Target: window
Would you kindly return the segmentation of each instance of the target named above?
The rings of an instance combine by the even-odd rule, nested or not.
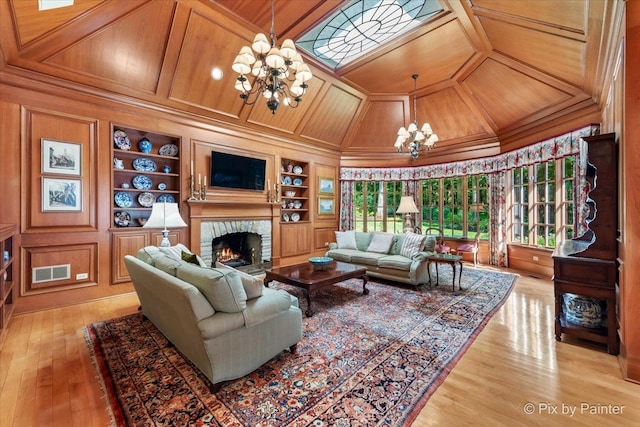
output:
[[[418,184],[415,200],[420,212],[418,223],[423,230],[433,227],[442,229],[445,236],[459,238],[474,238],[477,231],[481,231],[481,238],[487,238],[489,225],[488,178],[485,174],[472,176],[422,180]],[[403,216],[396,214],[404,188],[401,182],[354,182],[354,214],[357,231],[385,231],[393,233],[403,233]]]
[[[510,217],[511,241],[515,243],[530,244],[541,247],[555,248],[558,241],[573,237],[574,230],[574,157],[567,157],[561,160],[554,160],[514,169],[511,174],[511,213]]]
[[[403,221],[402,216],[395,213],[399,205],[403,191],[402,182],[356,182],[354,186],[354,209],[355,229],[359,231],[383,231],[393,233],[401,233],[403,230]]]

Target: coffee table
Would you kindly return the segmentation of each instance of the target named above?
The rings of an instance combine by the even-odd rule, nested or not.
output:
[[[269,282],[276,281],[297,287],[302,289],[307,301],[307,308],[305,312],[307,317],[311,317],[314,312],[311,307],[311,297],[319,289],[352,278],[359,278],[363,280],[363,294],[368,294],[369,290],[365,287],[368,281],[368,277],[366,273],[366,268],[355,265],[337,261],[333,261],[323,270],[317,270],[309,263],[295,265],[282,267],[276,267],[266,271],[266,276],[263,283],[268,287]]]
[[[438,264],[447,264],[451,265],[453,273],[452,284],[453,291],[455,291],[456,271],[456,266],[459,265],[460,269],[459,271],[458,282],[459,289],[462,290],[461,285],[461,278],[463,266],[462,260],[462,256],[440,253],[427,257],[429,278],[429,283],[432,284],[431,270],[431,266],[430,264],[434,263],[436,267],[436,281],[435,286],[439,285],[439,279]]]

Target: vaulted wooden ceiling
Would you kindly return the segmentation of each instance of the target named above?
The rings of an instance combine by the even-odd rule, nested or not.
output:
[[[398,128],[412,120],[413,73],[418,75],[417,121],[428,121],[441,139],[434,151],[420,160],[423,164],[456,152],[461,158],[489,155],[510,149],[527,140],[526,136],[591,117],[600,110],[605,71],[603,67],[610,53],[613,2],[601,0],[440,0],[444,12],[409,34],[339,70],[330,70],[312,58],[305,57],[314,74],[307,94],[296,110],[282,105],[274,116],[261,101],[252,106],[244,105],[233,87],[236,77],[230,67],[241,46],[250,44],[256,32],[268,32],[271,25],[270,2],[263,0],[75,0],[74,6],[38,12],[38,0],[10,0],[0,2],[2,74],[29,72],[29,77],[61,83],[70,80],[89,92],[102,91],[262,131],[311,145],[341,152],[344,159],[370,159],[371,165],[408,161],[408,155],[395,153],[393,146]],[[275,0],[276,32],[279,40],[298,37],[342,3],[336,0]],[[209,74],[216,65],[226,73],[221,81],[214,81]]]

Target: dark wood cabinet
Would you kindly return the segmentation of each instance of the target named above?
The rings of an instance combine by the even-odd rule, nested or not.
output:
[[[616,309],[618,216],[617,147],[614,134],[605,134],[583,138],[587,145],[587,183],[590,190],[587,199],[588,212],[586,216],[588,230],[580,236],[563,242],[555,250],[553,256],[554,263],[555,323],[555,335],[557,340],[562,340],[562,334],[574,336],[606,344],[609,354],[618,354],[619,350]],[[605,302],[607,319],[606,326],[592,328],[577,325],[568,321],[563,304],[563,295],[566,293],[595,298]]]

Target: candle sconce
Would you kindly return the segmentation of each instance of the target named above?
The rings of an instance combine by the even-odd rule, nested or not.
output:
[[[191,201],[197,200],[197,198],[195,196],[195,191],[196,193],[195,186],[195,180],[193,174],[190,177],[190,185],[189,183],[190,191],[190,195],[188,200]]]

